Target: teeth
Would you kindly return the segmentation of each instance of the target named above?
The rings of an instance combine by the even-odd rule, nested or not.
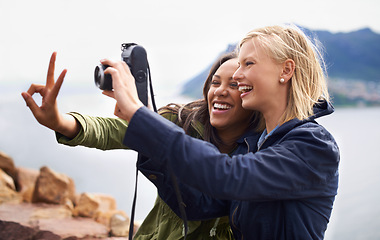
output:
[[[251,86],[239,86],[239,89],[237,89],[241,92],[247,92],[253,89],[253,87]]]
[[[231,106],[226,104],[214,103],[214,108],[219,109],[230,109],[231,107]]]

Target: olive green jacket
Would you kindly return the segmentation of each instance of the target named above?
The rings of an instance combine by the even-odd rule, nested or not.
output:
[[[94,148],[105,150],[116,149],[128,149],[122,143],[128,124],[124,120],[113,118],[94,117],[82,115],[78,113],[70,113],[81,124],[81,130],[75,138],[70,139],[56,132],[57,141],[62,144],[73,146],[79,145]],[[153,208],[149,213],[141,225],[134,238],[136,240],[151,240],[156,239],[161,240],[176,240],[183,239],[183,222],[168,206],[158,195]],[[232,232],[230,228],[227,215],[226,217],[204,221],[188,221],[188,234],[186,239],[190,240],[213,239],[225,240],[233,238]],[[203,134],[203,125],[195,121],[192,125],[192,131],[190,135],[197,138],[202,138]],[[160,115],[177,124],[177,114],[169,111],[161,111]]]

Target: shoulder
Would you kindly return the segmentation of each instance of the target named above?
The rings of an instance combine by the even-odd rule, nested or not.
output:
[[[330,142],[336,144],[336,142],[333,136],[326,128],[314,121],[310,121],[302,124],[294,128],[294,129],[290,131],[290,135],[297,136],[303,138],[307,138],[311,140],[316,139],[314,140],[327,141],[332,141]]]
[[[286,149],[287,152],[291,152],[298,156],[302,156],[303,161],[314,161],[317,165],[328,162],[336,164],[339,162],[339,158],[340,152],[337,143],[331,133],[325,128],[314,121],[309,121],[311,122],[306,122],[294,128],[287,133],[281,140],[283,145]]]
[[[178,111],[174,108],[170,108],[169,105],[158,110],[158,112],[161,116],[178,125]]]

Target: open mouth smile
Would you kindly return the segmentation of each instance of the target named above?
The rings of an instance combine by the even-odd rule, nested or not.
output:
[[[227,110],[232,108],[233,107],[229,104],[225,103],[213,103],[213,108],[216,110]]]
[[[243,93],[251,92],[250,91],[254,88],[251,86],[245,85],[241,85],[240,87],[240,84],[238,90]]]

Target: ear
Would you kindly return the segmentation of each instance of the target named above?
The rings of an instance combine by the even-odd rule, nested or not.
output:
[[[282,72],[281,77],[282,78],[286,81],[285,82],[289,81],[292,77],[294,73],[295,67],[295,62],[291,59],[287,59],[283,64]]]

